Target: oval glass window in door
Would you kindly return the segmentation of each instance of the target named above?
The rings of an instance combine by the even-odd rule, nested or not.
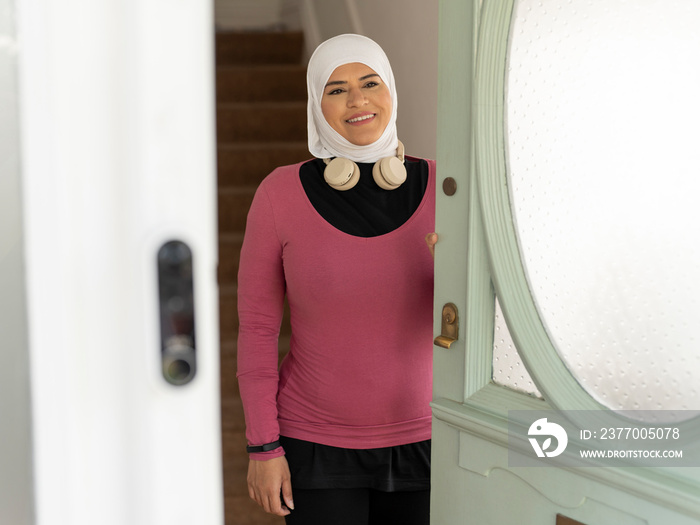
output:
[[[700,30],[700,2],[693,0],[516,0],[511,28],[506,83],[506,139],[509,189],[521,256],[529,286],[546,329],[562,360],[585,390],[602,404],[615,410],[700,410],[700,161]]]

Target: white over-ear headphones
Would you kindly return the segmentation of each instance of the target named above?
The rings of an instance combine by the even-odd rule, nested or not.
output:
[[[382,158],[373,165],[373,177],[378,186],[386,190],[392,190],[398,188],[406,179],[407,174],[404,164],[404,145],[398,140],[397,156]],[[351,160],[340,157],[332,159],[323,159],[326,164],[324,172],[324,178],[331,187],[340,191],[345,191],[354,187],[358,182],[360,175],[359,167]]]

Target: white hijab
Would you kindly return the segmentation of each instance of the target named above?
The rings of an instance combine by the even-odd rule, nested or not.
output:
[[[307,111],[308,125],[308,139],[309,151],[317,158],[343,157],[358,162],[375,162],[382,158],[396,155],[398,141],[396,128],[397,106],[397,97],[393,73],[389,61],[381,47],[369,38],[354,34],[345,34],[331,38],[318,46],[309,61],[307,73],[308,105]],[[374,70],[390,90],[392,101],[392,114],[383,134],[372,144],[361,146],[352,144],[332,128],[325,119],[321,107],[321,100],[325,86],[330,76],[337,67],[350,63],[362,63]]]

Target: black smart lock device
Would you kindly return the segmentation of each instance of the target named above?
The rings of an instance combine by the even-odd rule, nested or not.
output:
[[[160,246],[157,256],[160,317],[161,355],[163,376],[168,383],[178,386],[186,385],[193,380],[196,374],[196,345],[193,270],[193,253],[186,243],[178,240],[171,240]]]

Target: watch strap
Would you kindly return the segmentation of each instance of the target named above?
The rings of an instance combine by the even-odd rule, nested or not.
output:
[[[275,449],[281,446],[281,442],[279,440],[269,443],[256,446],[247,445],[246,450],[248,453],[252,453],[267,452]]]

